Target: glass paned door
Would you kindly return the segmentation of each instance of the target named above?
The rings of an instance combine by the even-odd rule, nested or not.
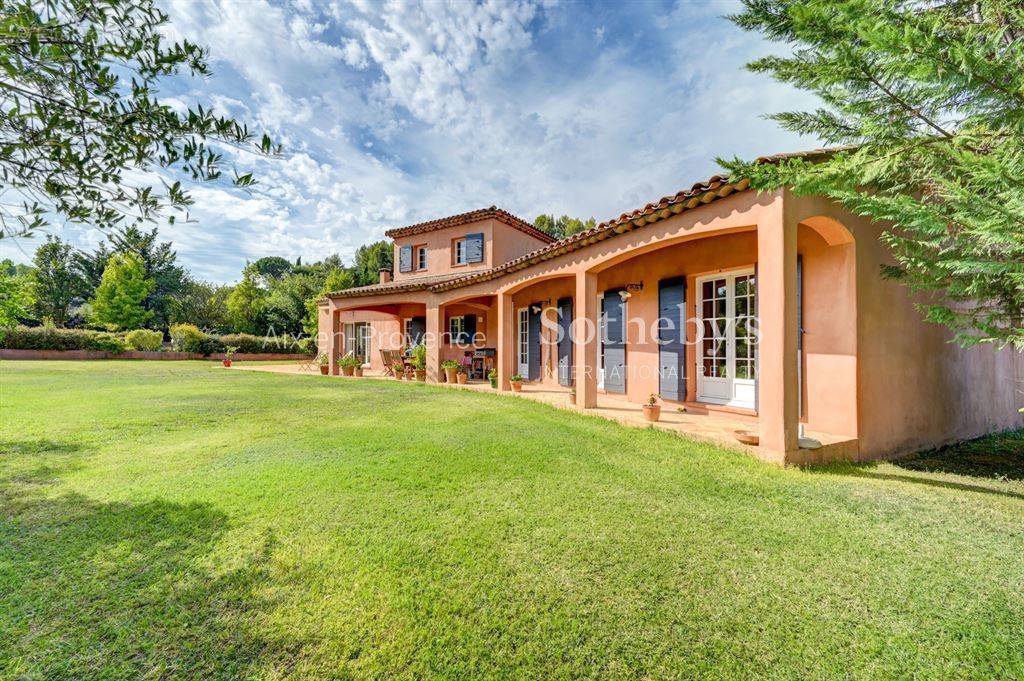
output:
[[[517,373],[524,377],[529,376],[529,312],[528,308],[520,308],[518,312],[517,356]]]
[[[361,322],[356,323],[346,323],[344,327],[345,343],[345,354],[350,354],[359,359],[364,364],[368,363],[368,356],[370,329],[369,323]]]
[[[717,275],[698,280],[700,325],[703,336],[698,347],[698,399],[708,402],[755,409],[757,368],[755,326],[752,322],[756,316],[756,281],[752,271]]]

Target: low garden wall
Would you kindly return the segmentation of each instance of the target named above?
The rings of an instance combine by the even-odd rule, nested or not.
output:
[[[208,354],[166,351],[135,351],[113,352],[90,350],[34,350],[0,349],[0,359],[21,360],[91,360],[114,359],[145,360],[224,360],[224,353]],[[232,357],[232,361],[263,361],[308,359],[309,355],[297,354],[273,353],[235,353]]]

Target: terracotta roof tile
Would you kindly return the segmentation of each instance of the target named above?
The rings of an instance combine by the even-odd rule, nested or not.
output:
[[[393,239],[462,225],[488,219],[496,219],[539,240],[549,243],[555,241],[555,238],[537,229],[525,221],[495,206],[398,228],[389,230],[384,234]]]
[[[463,276],[448,274],[405,278],[388,282],[345,289],[325,294],[324,298],[333,298],[356,297],[372,295],[425,290],[435,285]]]

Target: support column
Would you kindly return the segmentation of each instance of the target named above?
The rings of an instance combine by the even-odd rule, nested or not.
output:
[[[787,215],[783,196],[778,199],[780,208],[775,214],[778,219],[759,224],[757,229],[758,249],[757,287],[759,324],[758,367],[758,404],[760,447],[773,460],[785,464],[787,456],[798,450],[798,396],[799,386],[797,372],[797,225]]]
[[[344,347],[344,341],[342,333],[341,316],[341,312],[332,308],[330,310],[330,321],[329,325],[330,333],[330,337],[328,342],[329,370],[329,375],[338,375],[340,371],[339,359]]]
[[[574,307],[575,315],[572,328],[575,360],[574,371],[577,406],[585,408],[597,407],[598,344],[600,340],[598,321],[597,278],[596,273],[578,272],[576,278]]]
[[[516,372],[516,348],[517,326],[513,304],[512,295],[505,293],[497,293],[498,324],[497,362],[498,384],[499,390],[506,391],[510,390],[509,378]]]
[[[444,340],[443,336],[444,310],[442,305],[432,301],[426,304],[424,344],[427,350],[426,360],[427,364],[427,381],[433,383],[439,383],[442,372],[440,368],[441,356],[441,346]]]

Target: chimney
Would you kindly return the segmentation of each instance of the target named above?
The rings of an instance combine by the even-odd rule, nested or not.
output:
[[[392,273],[390,269],[385,269],[383,268],[379,270],[379,283],[383,284],[391,282],[392,278]]]

